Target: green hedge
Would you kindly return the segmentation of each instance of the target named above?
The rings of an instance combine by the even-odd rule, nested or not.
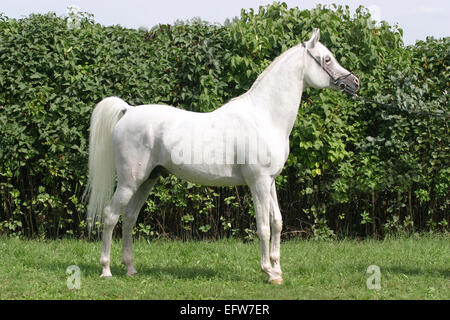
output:
[[[355,101],[338,91],[306,89],[291,137],[291,153],[285,168],[277,181],[279,199],[284,221],[284,235],[304,235],[327,239],[341,234],[351,236],[381,236],[388,232],[406,232],[426,230],[448,230],[450,173],[449,127],[447,118],[421,116],[400,111],[404,108],[430,112],[448,112],[449,64],[450,38],[427,40],[405,48],[402,42],[402,29],[384,22],[375,28],[367,9],[360,7],[353,16],[347,7],[335,6],[304,10],[289,8],[283,3],[274,3],[255,11],[242,10],[241,16],[222,25],[214,25],[197,19],[172,25],[159,25],[147,31],[128,29],[119,26],[105,27],[95,23],[89,14],[85,14],[80,29],[67,29],[67,19],[51,14],[30,16],[19,20],[0,17],[0,233],[33,237],[85,236],[85,206],[81,200],[87,172],[87,144],[90,116],[95,104],[106,96],[117,95],[131,104],[162,103],[189,110],[203,112],[215,109],[246,90],[275,57],[291,46],[308,39],[314,26],[321,28],[321,40],[335,55],[342,65],[359,76],[362,84],[360,95],[382,102],[395,103],[394,108]],[[255,236],[254,211],[247,187],[215,188],[193,185],[170,175],[156,186],[138,220],[136,234],[147,237],[215,238],[233,235],[249,239]]]

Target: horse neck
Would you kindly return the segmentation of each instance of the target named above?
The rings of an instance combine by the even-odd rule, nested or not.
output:
[[[284,135],[288,137],[294,125],[300,103],[304,85],[303,80],[304,51],[299,44],[284,53],[274,60],[258,78],[248,92],[258,113],[263,113],[276,128]]]

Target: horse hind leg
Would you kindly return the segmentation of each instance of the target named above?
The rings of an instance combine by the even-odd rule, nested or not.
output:
[[[104,212],[104,224],[102,238],[102,246],[100,258],[100,263],[102,266],[102,272],[101,277],[111,277],[112,275],[110,269],[110,251],[111,247],[112,237],[113,230],[118,220],[120,215],[123,211],[132,197],[135,191],[135,189],[131,187],[119,185],[118,186],[109,204],[105,207]]]
[[[137,274],[137,272],[134,267],[133,261],[132,246],[132,232],[136,222],[138,216],[140,211],[152,189],[160,177],[156,176],[152,173],[149,178],[141,185],[133,196],[126,208],[125,211],[122,228],[123,246],[123,250],[122,263],[126,266],[127,270],[127,275],[130,276]]]

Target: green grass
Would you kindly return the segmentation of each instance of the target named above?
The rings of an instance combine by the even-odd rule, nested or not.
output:
[[[283,242],[281,260],[284,273],[284,284],[278,287],[269,285],[265,275],[259,270],[259,246],[257,242],[245,244],[237,240],[223,240],[215,242],[136,241],[134,245],[135,262],[139,275],[134,277],[125,277],[125,269],[121,264],[121,242],[114,242],[112,249],[112,271],[114,278],[104,280],[99,277],[101,269],[98,262],[100,243],[69,239],[53,241],[24,240],[0,238],[0,299],[450,299],[450,240],[448,235],[389,239],[381,241],[367,240],[359,242],[351,240],[333,241],[292,240]],[[365,273],[369,265],[378,265],[381,271],[381,290],[369,290],[365,284],[369,275]],[[81,270],[81,288],[77,290],[68,290],[66,268],[71,265],[77,265]]]

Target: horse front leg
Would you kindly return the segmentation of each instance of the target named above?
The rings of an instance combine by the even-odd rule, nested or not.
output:
[[[280,263],[280,248],[282,225],[282,218],[278,203],[275,185],[275,182],[272,183],[270,194],[271,196],[271,212],[270,216],[271,220],[271,243],[270,258],[275,273],[279,275],[279,277],[276,281],[280,284],[282,283],[282,273]]]
[[[270,225],[271,196],[270,191],[273,180],[267,177],[267,178],[260,179],[250,186],[253,198],[256,216],[257,229],[257,233],[260,239],[260,258],[261,270],[269,276],[269,282],[273,284],[282,284],[281,275],[272,266],[270,259],[270,236],[271,232]]]

